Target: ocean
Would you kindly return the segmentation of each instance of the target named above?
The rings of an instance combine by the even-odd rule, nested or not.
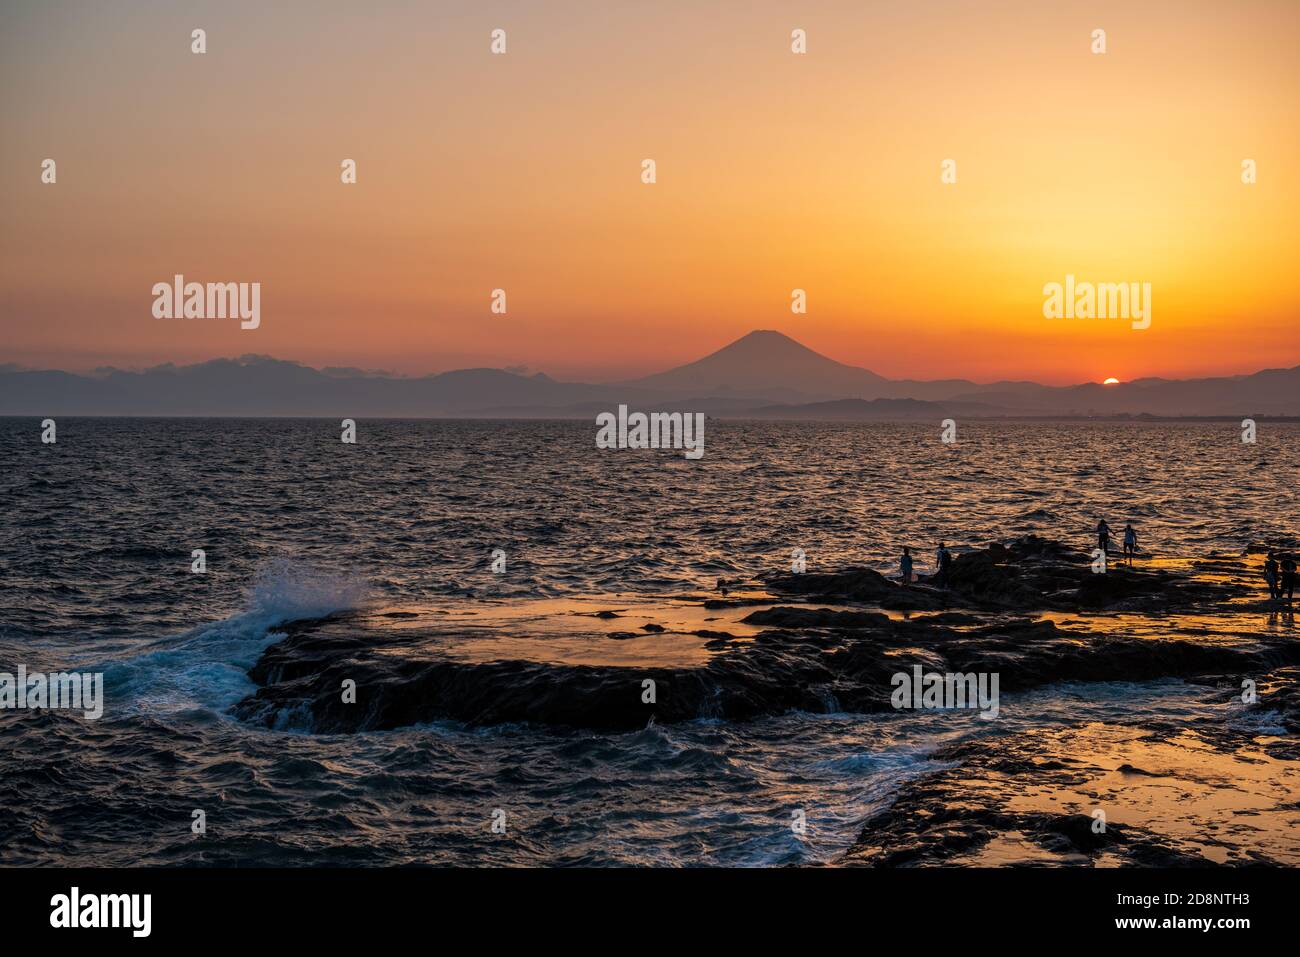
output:
[[[329,617],[336,628],[386,612],[477,617],[457,654],[508,658],[521,609],[532,609],[529,654],[581,655],[617,663],[628,642],[566,644],[577,609],[640,607],[649,617],[728,581],[787,571],[798,548],[813,572],[863,565],[894,575],[901,547],[910,545],[923,572],[940,540],[959,553],[1029,533],[1090,548],[1097,519],[1136,526],[1144,552],[1175,560],[1244,555],[1251,544],[1295,539],[1300,426],[1261,423],[1257,444],[1243,444],[1237,423],[961,423],[956,444],[941,443],[939,425],[707,421],[704,457],[691,462],[678,451],[597,450],[591,421],[358,421],[356,444],[343,444],[338,420],[110,418],[59,418],[56,443],[42,444],[39,419],[0,418],[0,672],[73,670],[104,673],[104,717],[93,721],[54,711],[0,710],[0,864],[111,865],[777,865],[838,863],[874,816],[926,777],[961,764],[953,743],[1025,740],[1060,741],[1083,729],[1159,729],[1166,742],[1220,724],[1263,746],[1288,734],[1266,716],[1239,714],[1208,686],[1171,679],[1061,683],[1003,696],[999,721],[948,712],[794,711],[741,721],[716,714],[619,733],[573,727],[440,721],[348,734],[314,732],[309,721],[269,727],[235,718],[230,709],[258,689],[247,672],[290,622]],[[1220,786],[1247,790],[1251,808],[1284,824],[1297,764],[1278,758],[1277,780]],[[1253,615],[1244,627],[1291,634],[1289,616]],[[1282,838],[1267,843],[1273,860],[1300,863],[1300,850]],[[1165,828],[1170,840],[1201,847],[1186,819]],[[1146,622],[1156,633],[1178,633],[1186,624],[1171,616]],[[1219,839],[1207,857],[1230,855],[1246,838]]]

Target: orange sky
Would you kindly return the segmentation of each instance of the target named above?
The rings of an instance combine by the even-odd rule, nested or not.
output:
[[[1049,382],[1234,373],[1300,363],[1299,306],[1300,2],[1222,2],[609,3],[537,3],[174,3],[5,3],[0,9],[0,361],[79,370],[258,353],[308,362],[420,373],[474,365],[525,366],[564,378],[613,379],[692,360],[755,328],[775,328],[832,357],[894,377],[1031,378]],[[151,286],[180,272],[189,280],[262,282],[262,325],[153,319]],[[1137,332],[1122,320],[1045,320],[1042,287],[1070,273],[1082,280],[1152,283],[1153,325]],[[507,29],[508,54],[490,55],[489,31]],[[342,159],[358,160],[358,185],[339,183]],[[808,315],[790,314],[790,291],[807,289]],[[490,314],[490,290],[507,290],[508,315]],[[809,53],[790,53],[790,30],[807,30]],[[190,53],[192,28],[207,29],[208,53]],[[58,184],[39,182],[44,157],[57,159]],[[1257,160],[1259,183],[1240,183],[1242,159]],[[1090,31],[1106,29],[1108,53],[1090,53]],[[658,183],[640,183],[642,159],[657,160]],[[957,160],[957,184],[939,182],[943,159]]]

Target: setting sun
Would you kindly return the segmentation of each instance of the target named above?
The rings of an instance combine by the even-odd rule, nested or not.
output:
[[[1107,377],[1103,382],[1104,385],[1110,385],[1119,384],[1119,380],[1114,377]]]

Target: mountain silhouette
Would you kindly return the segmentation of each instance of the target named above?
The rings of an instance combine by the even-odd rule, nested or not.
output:
[[[822,355],[779,332],[768,330],[756,330],[703,358],[661,373],[635,380],[627,385],[661,392],[773,399],[786,401],[840,398],[874,398],[889,380],[869,370],[843,364]]]
[[[351,368],[314,369],[303,364],[264,356],[218,359],[187,366],[167,364],[139,372],[105,368],[88,375],[26,369],[0,363],[0,415],[433,417],[586,418],[622,404],[644,411],[691,411],[736,418],[828,419],[940,419],[944,417],[1138,415],[1179,416],[1300,416],[1300,366],[1234,376],[1181,380],[1150,378],[1110,386],[1088,383],[1058,388],[1030,382],[975,383],[965,380],[889,380],[869,370],[836,362],[775,331],[757,330],[696,361],[630,382],[607,384],[560,382],[541,373],[530,375],[499,369],[466,369],[409,378]]]

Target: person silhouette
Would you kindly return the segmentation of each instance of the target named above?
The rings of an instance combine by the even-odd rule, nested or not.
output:
[[[900,561],[900,578],[903,583],[911,583],[913,572],[913,559],[910,553],[910,549],[905,546]]]
[[[1278,597],[1280,601],[1284,593],[1288,605],[1292,604],[1294,588],[1296,583],[1297,566],[1293,556],[1287,555],[1281,560],[1281,576]]]
[[[1109,548],[1110,528],[1103,518],[1098,524],[1097,528],[1098,542],[1098,548],[1104,553],[1108,553]]]
[[[945,543],[941,542],[936,552],[936,573],[934,577],[936,585],[943,588],[947,588],[947,584],[952,557],[951,553],[947,549]]]
[[[1131,563],[1136,552],[1137,542],[1137,536],[1134,528],[1130,522],[1125,528],[1123,535],[1123,556]]]
[[[1267,555],[1264,564],[1264,575],[1269,593],[1269,598],[1272,602],[1280,597],[1281,590],[1279,583],[1279,564],[1275,554],[1271,550]]]

